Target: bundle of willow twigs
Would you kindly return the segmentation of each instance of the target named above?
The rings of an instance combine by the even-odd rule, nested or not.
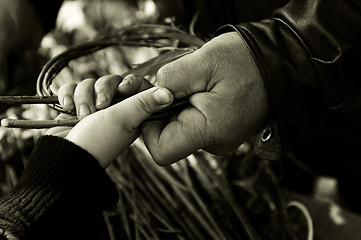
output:
[[[245,239],[250,240],[301,239],[294,229],[293,223],[289,221],[281,192],[277,184],[277,178],[266,163],[246,155],[219,158],[202,151],[196,153],[183,160],[168,167],[161,167],[156,165],[140,140],[120,156],[108,169],[110,175],[119,190],[120,199],[117,212],[111,211],[105,212],[105,218],[110,225],[115,216],[119,220],[116,225],[112,224],[110,232],[113,239],[215,239]],[[242,172],[234,176],[230,176],[235,167]]]
[[[50,89],[51,82],[63,68],[68,65],[71,60],[90,54],[110,46],[118,45],[127,46],[135,46],[140,47],[144,46],[154,48],[159,51],[159,55],[137,66],[122,74],[124,76],[132,73],[144,76],[154,75],[158,69],[165,64],[175,60],[178,58],[190,53],[204,44],[203,41],[195,36],[188,34],[174,27],[164,25],[148,24],[140,24],[142,25],[133,26],[122,29],[116,34],[103,36],[95,40],[74,46],[70,47],[66,51],[51,59],[44,67],[39,76],[37,83],[37,92],[39,96],[49,96],[53,95]],[[184,45],[181,47],[177,46],[180,44]]]
[[[65,112],[58,102],[57,101],[56,94],[52,91],[51,86],[56,77],[64,68],[68,66],[70,61],[82,57],[111,46],[125,46],[148,47],[157,50],[158,55],[130,69],[122,74],[123,77],[129,74],[134,74],[151,77],[154,76],[158,69],[164,65],[192,52],[204,44],[202,40],[196,37],[171,26],[152,24],[141,24],[136,26],[127,27],[118,31],[116,34],[103,36],[88,42],[72,46],[60,54],[52,58],[45,65],[39,75],[36,88],[37,92],[37,96],[0,96],[0,103],[19,104],[29,104],[42,103],[49,104],[50,107],[60,112]],[[19,120],[15,119],[3,119],[1,122],[2,126],[8,127],[29,128],[48,128],[56,126],[67,126],[76,124],[77,120],[69,121],[58,120],[50,121]]]

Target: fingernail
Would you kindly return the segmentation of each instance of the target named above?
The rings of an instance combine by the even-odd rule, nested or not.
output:
[[[103,93],[99,93],[96,98],[96,106],[100,106],[105,103],[108,99],[108,97]]]
[[[124,81],[120,83],[117,88],[117,92],[122,93],[120,94],[128,92],[130,87],[130,81],[126,81],[122,80]]]
[[[160,88],[153,92],[153,97],[156,102],[161,105],[167,104],[171,102],[173,100],[173,96],[171,92],[168,90],[164,88]]]
[[[72,106],[73,105],[73,101],[71,97],[69,96],[65,96],[63,102],[64,106]]]
[[[87,106],[83,104],[79,106],[78,117],[81,118],[82,118],[90,114],[91,112],[90,113],[90,108]]]
[[[131,80],[128,78],[124,78],[122,82],[118,85],[118,89],[121,88],[123,88],[129,86],[131,84]]]

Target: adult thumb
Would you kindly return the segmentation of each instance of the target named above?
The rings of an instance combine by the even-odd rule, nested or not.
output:
[[[167,88],[172,91],[176,99],[177,99],[189,96],[197,92],[205,91],[207,87],[207,83],[209,68],[207,68],[207,60],[204,56],[203,50],[200,49],[192,53],[184,56],[161,67],[158,71],[156,76],[158,85]]]

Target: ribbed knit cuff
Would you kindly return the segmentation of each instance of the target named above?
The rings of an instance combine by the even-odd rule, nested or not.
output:
[[[97,214],[106,207],[111,204],[116,202],[118,198],[117,192],[112,182],[95,158],[87,152],[74,144],[62,138],[51,136],[43,136],[39,140],[29,160],[29,163],[25,170],[22,178],[12,193],[8,196],[0,199],[0,228],[9,232],[21,239],[57,239],[53,234],[65,231],[72,236],[77,228],[75,225],[79,225],[88,218]]]

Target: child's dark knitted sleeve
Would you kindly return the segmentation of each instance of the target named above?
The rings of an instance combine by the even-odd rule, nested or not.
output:
[[[39,140],[31,156],[20,181],[16,186],[11,194],[1,199],[0,200],[0,228],[20,239],[71,239],[77,235],[80,228],[97,215],[105,208],[111,204],[116,202],[118,198],[117,192],[112,182],[104,170],[100,166],[97,160],[87,152],[74,144],[62,138],[51,136],[43,136]]]

